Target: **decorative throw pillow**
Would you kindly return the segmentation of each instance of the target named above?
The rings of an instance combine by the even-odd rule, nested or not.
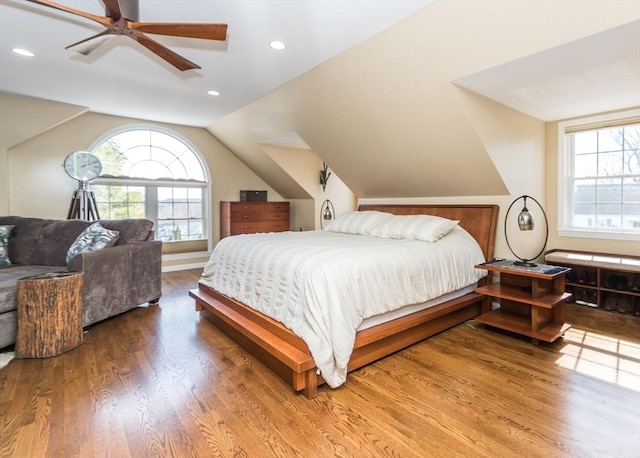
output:
[[[4,266],[11,265],[8,250],[8,241],[10,233],[14,226],[12,225],[0,225],[0,266]]]
[[[112,246],[117,242],[119,232],[106,229],[97,222],[83,230],[70,247],[65,258],[67,263],[76,255],[86,252],[98,251],[106,247]]]
[[[368,235],[373,228],[385,222],[388,218],[392,218],[393,214],[377,211],[351,211],[343,214],[338,217],[327,226],[324,230],[332,232],[338,232],[347,234]]]
[[[387,238],[413,240],[435,242],[446,235],[457,225],[459,221],[439,217],[431,215],[398,215],[373,229],[370,235]]]

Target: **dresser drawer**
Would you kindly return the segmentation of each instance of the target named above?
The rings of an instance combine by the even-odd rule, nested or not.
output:
[[[288,221],[289,219],[289,213],[287,212],[273,212],[269,211],[262,214],[262,217],[264,221]]]
[[[288,217],[286,221],[276,221],[270,222],[268,232],[279,232],[288,231],[290,230]]]
[[[231,223],[237,223],[254,222],[263,221],[263,212],[246,212],[242,213],[238,212],[231,212]]]
[[[272,231],[272,224],[264,222],[248,222],[244,223],[231,223],[231,235],[244,234],[254,233],[259,232],[268,232]]]
[[[289,203],[287,202],[270,202],[265,205],[264,210],[266,212],[273,212],[278,213],[289,212]]]
[[[246,202],[241,203],[232,203],[230,207],[231,207],[231,213],[232,217],[238,214],[259,214],[263,212],[265,208],[265,204],[261,202]]]

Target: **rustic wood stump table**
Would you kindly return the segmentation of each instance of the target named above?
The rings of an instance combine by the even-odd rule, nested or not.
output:
[[[83,273],[73,272],[55,272],[21,278],[17,282],[17,313],[18,317],[15,353],[17,358],[42,358],[55,356],[79,346],[83,340],[82,317]]]

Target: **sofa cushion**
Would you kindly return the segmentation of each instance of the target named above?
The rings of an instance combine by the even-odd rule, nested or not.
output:
[[[9,254],[12,264],[29,264],[32,256],[35,250],[36,244],[44,227],[49,221],[38,218],[33,218],[14,216],[4,216],[0,218],[0,224],[14,226],[9,242]]]
[[[66,258],[67,263],[76,255],[87,252],[96,251],[115,245],[118,239],[118,231],[110,230],[103,227],[98,221],[83,230],[82,232],[71,245],[67,253]]]
[[[64,270],[64,269],[58,266],[13,266],[0,268],[0,314],[16,309],[16,292],[17,280],[24,277],[39,274]]]
[[[9,236],[14,225],[0,225],[0,266],[7,266],[11,264],[10,257],[9,259],[8,244]]]
[[[86,229],[91,223],[86,221],[78,220],[49,220],[45,226],[36,244],[34,252],[28,264],[34,265],[61,266],[66,266],[66,256],[70,247],[82,231]]]
[[[151,239],[153,225],[152,221],[145,219],[124,219],[122,220],[99,220],[100,223],[104,228],[116,231],[119,233],[116,245],[124,245],[149,240]]]

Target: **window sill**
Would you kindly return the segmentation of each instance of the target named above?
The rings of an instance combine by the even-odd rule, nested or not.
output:
[[[636,241],[640,241],[640,233],[633,234],[631,233],[607,232],[607,231],[568,230],[558,230],[557,233],[559,237],[586,238],[617,240]]]

